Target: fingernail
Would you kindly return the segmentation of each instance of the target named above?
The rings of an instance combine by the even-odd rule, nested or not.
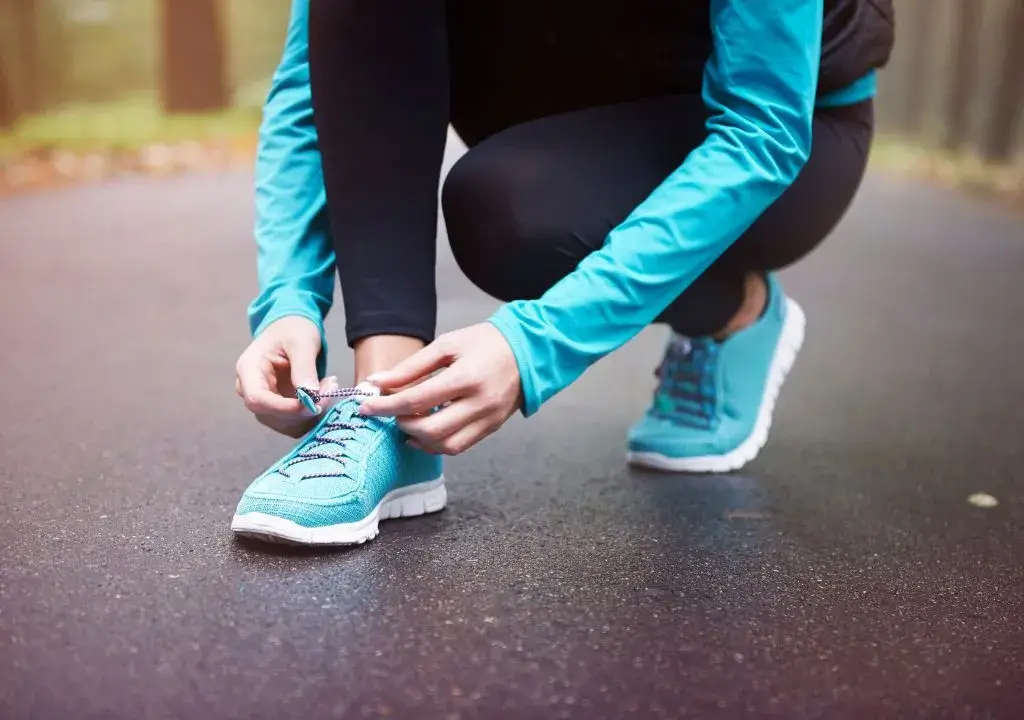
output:
[[[366,381],[373,383],[376,383],[381,380],[385,377],[385,373],[381,372],[371,374],[366,377]]]

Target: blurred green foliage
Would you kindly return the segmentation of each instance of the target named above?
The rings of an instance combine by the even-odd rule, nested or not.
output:
[[[23,118],[14,132],[0,134],[0,159],[31,151],[59,149],[83,153],[95,150],[136,151],[154,143],[179,143],[192,140],[200,141],[241,138],[252,134],[258,125],[260,116],[259,107],[240,107],[217,113],[167,116],[161,112],[158,98],[153,91],[105,103],[66,104],[55,110]]]

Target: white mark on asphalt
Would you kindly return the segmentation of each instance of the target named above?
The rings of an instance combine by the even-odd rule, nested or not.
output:
[[[972,505],[982,508],[991,508],[998,505],[998,501],[994,496],[984,493],[974,493],[968,497],[968,502]]]

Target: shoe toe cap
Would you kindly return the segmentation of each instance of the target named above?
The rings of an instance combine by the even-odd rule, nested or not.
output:
[[[628,451],[636,453],[653,453],[673,457],[698,457],[722,453],[727,439],[719,432],[682,426],[667,420],[647,416],[631,428],[628,435]]]
[[[356,522],[365,518],[369,511],[359,497],[354,494],[329,502],[257,492],[246,492],[241,499],[236,510],[236,515],[245,515],[251,513],[258,513],[288,520],[304,527],[319,527]]]

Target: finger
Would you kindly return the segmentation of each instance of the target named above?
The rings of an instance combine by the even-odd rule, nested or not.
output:
[[[444,403],[458,399],[463,396],[468,388],[468,383],[460,379],[459,374],[449,369],[420,384],[399,391],[391,395],[384,395],[368,398],[359,409],[360,414],[390,417],[410,416],[424,413]]]
[[[385,390],[393,390],[407,386],[444,367],[451,363],[453,356],[447,348],[447,344],[439,339],[432,343],[398,364],[390,370],[372,374],[367,377],[368,381]]]
[[[316,423],[316,419],[311,417],[294,416],[287,418],[283,418],[275,416],[265,415],[261,416],[257,416],[257,420],[264,426],[276,432],[291,438],[298,439],[302,437],[308,433]]]
[[[290,369],[290,377],[293,385],[296,389],[303,388],[316,390],[320,387],[320,383],[316,367],[317,351],[316,347],[309,343],[301,340],[290,340],[285,342],[284,351],[288,358]]]
[[[468,401],[457,401],[434,413],[423,415],[399,418],[399,427],[411,437],[430,445],[436,445],[453,434],[475,421],[484,414],[484,410]]]
[[[439,443],[436,447],[441,453],[454,456],[464,452],[495,432],[500,427],[502,423],[495,423],[492,417],[486,416],[468,424]]]
[[[434,455],[444,454],[438,449],[429,447],[423,444],[419,441],[411,437],[407,442],[407,445],[422,452]]]
[[[242,359],[236,369],[238,382],[242,396],[248,409],[258,415],[274,415],[283,417],[294,416],[302,411],[301,403],[296,399],[285,398],[271,391],[268,376],[272,369],[269,364],[258,360]]]

